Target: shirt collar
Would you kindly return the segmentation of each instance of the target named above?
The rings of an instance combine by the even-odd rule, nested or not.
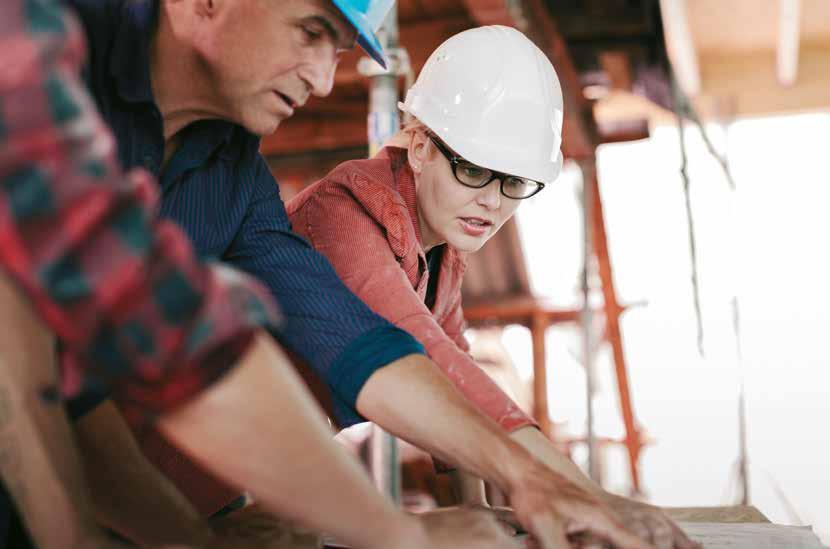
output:
[[[417,206],[417,200],[414,175],[407,160],[408,158],[407,150],[403,148],[395,146],[386,146],[377,153],[376,158],[389,159],[391,163],[391,169],[394,180],[394,186],[405,202],[409,216],[412,222],[418,242],[423,249],[423,244]]]
[[[121,5],[115,28],[115,34],[110,59],[110,73],[115,79],[117,90],[123,100],[134,103],[148,103],[153,101],[150,73],[150,43],[158,17],[158,0],[128,0]]]

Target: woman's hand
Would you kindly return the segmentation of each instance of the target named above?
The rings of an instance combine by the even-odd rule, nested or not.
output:
[[[620,496],[606,493],[603,497],[605,504],[612,509],[626,526],[639,536],[649,541],[658,549],[702,549],[701,545],[693,541],[658,507]]]

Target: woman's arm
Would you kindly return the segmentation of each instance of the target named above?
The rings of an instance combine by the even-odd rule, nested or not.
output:
[[[292,223],[296,231],[309,239],[314,247],[328,259],[343,282],[365,303],[375,312],[412,335],[425,347],[429,356],[464,396],[479,410],[507,431],[534,424],[533,419],[523,412],[457,344],[447,335],[412,286],[388,240],[385,230],[347,190],[332,184],[307,201],[300,212],[292,212]],[[397,205],[391,205],[389,215],[399,217],[409,215]],[[395,249],[406,249],[418,243],[405,242]],[[410,224],[409,218],[395,221]]]

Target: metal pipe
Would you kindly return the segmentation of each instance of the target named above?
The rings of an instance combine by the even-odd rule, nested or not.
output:
[[[397,506],[401,506],[401,474],[399,448],[398,440],[378,426],[374,424],[370,441],[370,472],[374,483],[380,492],[387,496]]]
[[[409,65],[406,54],[399,48],[398,35],[397,6],[395,5],[390,11],[378,33],[378,37],[388,58],[388,67],[384,69],[374,61],[366,57],[359,60],[358,71],[370,79],[369,110],[367,125],[369,148],[369,155],[373,156],[382,148],[383,144],[399,130],[400,124],[397,105],[398,101],[398,92],[397,81],[402,69],[407,70]],[[376,487],[393,501],[398,507],[401,503],[401,472],[398,440],[378,426],[374,425],[370,441],[370,472]]]
[[[362,58],[358,65],[358,71],[370,79],[369,102],[369,112],[367,122],[369,149],[369,155],[374,156],[388,139],[392,137],[400,128],[400,119],[397,104],[399,99],[398,92],[398,76],[409,74],[410,70],[407,53],[399,45],[397,13],[397,4],[390,11],[378,33],[378,37],[388,58],[386,69],[367,57]]]
[[[586,403],[587,407],[586,430],[586,439],[588,451],[588,473],[590,478],[599,483],[601,482],[600,460],[598,455],[594,430],[594,395],[595,391],[594,358],[593,316],[590,300],[590,290],[591,268],[593,255],[592,220],[595,187],[595,159],[592,157],[579,162],[582,174],[582,191],[581,202],[583,217],[583,251],[581,281],[581,288],[583,299],[581,315],[581,325],[583,337],[582,344],[583,361],[586,378]]]

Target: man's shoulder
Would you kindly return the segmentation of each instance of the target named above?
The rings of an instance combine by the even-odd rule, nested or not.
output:
[[[88,35],[94,35],[90,38],[96,38],[114,35],[117,29],[116,23],[121,12],[125,4],[130,0],[61,0],[63,4],[72,9],[82,22]]]
[[[84,70],[84,77],[88,85],[103,75],[109,76],[110,57],[120,25],[121,17],[124,6],[130,0],[61,0],[67,7],[71,9],[80,21],[84,34],[87,50],[87,61]],[[94,96],[96,88],[91,89]]]

